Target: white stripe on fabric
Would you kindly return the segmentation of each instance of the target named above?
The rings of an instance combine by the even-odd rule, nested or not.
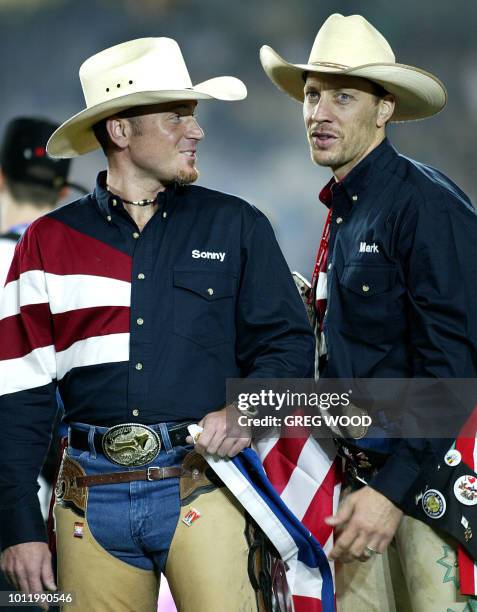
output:
[[[129,360],[129,333],[121,333],[92,337],[78,341],[63,351],[57,353],[58,380],[61,380],[72,368],[111,363],[121,362]]]
[[[318,568],[312,568],[297,559],[294,559],[289,562],[289,569],[287,572],[287,579],[291,588],[293,595],[318,599],[321,599],[322,586],[323,582]]]
[[[327,272],[319,272],[316,289],[316,300],[322,300],[320,299],[327,300]]]
[[[84,308],[106,306],[130,306],[131,292],[131,286],[129,282],[109,278],[90,275],[57,275],[44,272],[40,270],[33,270],[21,274],[19,280],[8,283],[5,287],[0,305],[0,320],[20,313],[20,307],[32,304],[49,303],[51,312],[55,314]]]
[[[255,520],[260,526],[276,548],[283,560],[287,562],[297,554],[298,549],[296,543],[280,521],[265,502],[238,469],[230,460],[224,459],[206,454],[205,458],[209,464],[236,498]]]
[[[89,275],[57,275],[46,273],[46,280],[51,312],[55,314],[80,309],[105,306],[122,306],[129,307],[131,299],[131,283],[111,278]]]
[[[277,439],[273,438],[266,438],[264,439],[260,439],[252,442],[252,448],[256,451],[259,456],[263,464],[268,454],[273,448],[277,444]]]
[[[12,316],[18,315],[20,311],[20,307],[32,304],[48,303],[48,296],[44,272],[40,270],[31,270],[20,275],[18,280],[9,282],[4,288],[1,295],[0,308],[0,320]]]
[[[330,468],[331,463],[328,456],[323,451],[313,438],[310,437],[305,444],[299,457],[296,468],[293,471],[284,490],[282,490],[281,497],[284,502],[301,521],[307,511],[315,495],[326,476]]]
[[[22,391],[42,386],[50,383],[56,376],[56,367],[54,346],[50,346],[38,348],[23,357],[0,361],[0,395]]]

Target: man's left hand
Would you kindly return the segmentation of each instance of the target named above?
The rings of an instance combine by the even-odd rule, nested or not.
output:
[[[366,486],[361,489],[348,495],[340,505],[336,514],[325,519],[326,524],[336,527],[339,535],[329,556],[331,560],[343,562],[350,562],[355,560],[366,561],[375,553],[382,554],[385,550],[394,536],[403,515],[402,511],[383,495],[370,487]]]
[[[227,437],[227,414],[230,410],[234,410],[233,405],[208,414],[198,423],[203,429],[195,445],[195,450],[201,454],[215,454],[221,457],[233,457],[251,444],[251,437],[244,432],[243,437]],[[192,437],[190,436],[186,439],[189,444],[193,443]],[[238,433],[236,425],[233,433]]]

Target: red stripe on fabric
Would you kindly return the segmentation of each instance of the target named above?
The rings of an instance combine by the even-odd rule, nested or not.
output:
[[[53,344],[51,320],[51,315],[48,303],[28,305],[21,308],[21,314],[5,318],[0,321],[0,360],[14,359],[22,357],[28,354],[33,350],[42,347],[48,346]]]
[[[322,604],[320,599],[302,596],[293,595],[294,609],[295,612],[323,612]]]
[[[324,479],[309,505],[307,510],[302,518],[302,522],[305,526],[316,538],[323,547],[332,533],[333,528],[325,524],[324,519],[329,516],[333,515],[333,498],[335,486],[339,478],[335,461],[330,467]]]
[[[474,560],[469,556],[461,545],[458,546],[458,560],[460,583],[460,591],[462,595],[476,595],[476,587],[474,577]]]
[[[14,263],[7,277],[7,282],[16,281],[21,273],[31,270],[43,270],[48,273],[60,275],[82,274],[105,277],[130,282],[131,278],[132,260],[130,256],[95,238],[76,230],[57,220],[47,216],[41,218],[30,225],[19,244],[14,259]]]
[[[280,495],[287,485],[290,478],[298,462],[299,457],[308,438],[280,438],[274,446],[269,452],[263,463],[264,468],[270,481]]]
[[[476,467],[474,459],[474,453],[476,442],[477,420],[477,408],[473,412],[462,428],[456,441],[456,449],[461,452],[463,461],[476,472]],[[458,559],[460,582],[460,591],[462,595],[477,595],[474,574],[474,561],[467,553],[463,547],[459,544],[458,551]]]
[[[119,333],[129,333],[130,329],[130,311],[129,307],[114,306],[106,306],[104,307],[94,307],[64,312],[54,315],[55,345],[56,351],[63,351],[78,341],[93,337]]]

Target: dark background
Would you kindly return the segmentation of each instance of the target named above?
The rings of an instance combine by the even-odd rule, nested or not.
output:
[[[262,44],[269,44],[288,60],[297,63],[306,62],[317,30],[330,13],[362,14],[387,37],[399,61],[429,70],[443,80],[449,90],[449,105],[435,118],[390,127],[391,141],[405,154],[442,169],[477,201],[475,134],[477,125],[477,3],[467,0],[402,0],[395,2],[372,0],[263,0],[235,2],[215,0],[0,0],[0,68],[1,82],[0,131],[9,119],[19,114],[38,114],[61,122],[85,107],[78,76],[79,65],[90,55],[125,40],[149,36],[171,36],[179,41],[194,83],[222,74],[236,75],[245,81],[250,92],[246,101],[235,103],[204,102],[199,106],[198,117],[207,134],[199,149],[200,184],[238,194],[256,205],[270,216],[290,266],[310,276],[324,216],[316,195],[330,173],[311,164],[306,143],[300,105],[279,92],[262,72],[257,53]],[[73,161],[73,178],[92,187],[97,170],[105,166],[101,153],[94,153]]]

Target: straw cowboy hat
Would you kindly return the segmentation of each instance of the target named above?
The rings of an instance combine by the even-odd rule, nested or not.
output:
[[[263,46],[260,51],[261,63],[267,75],[276,86],[300,102],[304,101],[304,74],[308,72],[346,75],[368,79],[380,85],[395,96],[396,104],[391,121],[416,120],[436,114],[446,105],[447,93],[443,84],[433,75],[420,69],[407,65],[396,63],[394,53],[385,38],[365,19],[361,15],[344,16],[340,14],[332,14],[323,24],[317,35],[307,64],[292,64],[284,60],[270,46]]]
[[[214,99],[231,101],[245,99],[247,92],[244,83],[237,78],[225,76],[210,79],[193,86],[179,46],[173,39],[163,37],[137,39],[114,46],[98,53],[86,60],[80,68],[79,74],[86,104],[86,108],[62,124],[53,134],[46,145],[50,157],[71,158],[95,150],[100,146],[94,135],[93,126],[101,120],[132,107],[172,101]]]

